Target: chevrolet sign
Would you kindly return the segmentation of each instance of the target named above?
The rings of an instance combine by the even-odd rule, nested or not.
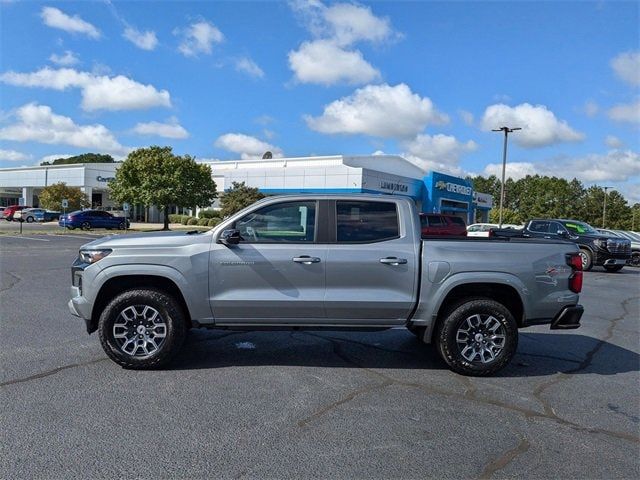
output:
[[[471,187],[463,185],[453,183],[449,182],[439,181],[436,183],[436,187],[440,190],[447,190],[448,192],[460,194],[465,195],[471,195],[472,191]]]

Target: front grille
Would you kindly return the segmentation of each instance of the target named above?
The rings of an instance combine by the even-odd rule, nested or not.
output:
[[[607,239],[607,249],[611,254],[630,255],[631,253],[631,245],[629,240],[619,239]]]

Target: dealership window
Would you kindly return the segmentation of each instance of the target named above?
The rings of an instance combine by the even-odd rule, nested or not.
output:
[[[376,242],[398,238],[399,234],[398,214],[395,203],[384,202],[336,201],[337,242],[346,243]]]
[[[314,242],[315,238],[316,202],[311,201],[289,202],[266,206],[245,216],[234,224],[239,231],[245,243],[280,243],[287,242],[291,243],[308,242]]]

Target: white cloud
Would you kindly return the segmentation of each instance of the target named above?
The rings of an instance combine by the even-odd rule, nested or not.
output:
[[[131,26],[127,26],[123,33],[123,37],[131,42],[136,46],[141,49],[146,50],[153,50],[157,47],[158,41],[156,35],[154,31],[146,31],[142,32]]]
[[[633,86],[637,86],[640,85],[640,51],[630,52],[621,53],[611,60],[611,66],[618,77],[623,81]]]
[[[97,39],[101,37],[99,30],[92,24],[81,19],[78,15],[70,16],[58,9],[53,7],[43,7],[41,11],[41,17],[43,21],[47,26],[63,30],[70,33],[77,33],[86,35],[93,39]]]
[[[89,125],[76,125],[71,118],[55,114],[49,106],[30,103],[18,108],[14,114],[18,121],[16,123],[0,129],[0,139],[21,142],[31,141],[48,144],[63,144],[75,147],[91,149],[99,152],[125,153],[128,149],[120,144],[111,132],[104,126],[99,124]]]
[[[453,136],[441,134],[432,135],[424,134],[419,134],[413,140],[401,142],[401,146],[407,151],[401,155],[424,170],[435,170],[459,175],[463,172],[459,166],[460,158],[463,154],[477,149],[477,144],[471,140],[463,143],[459,141]]]
[[[459,110],[459,114],[465,124],[469,126],[473,126],[475,119],[473,113],[463,110]]]
[[[615,149],[620,148],[624,146],[624,142],[617,137],[612,135],[607,135],[605,139],[605,144],[611,148]]]
[[[247,57],[243,57],[236,60],[235,65],[236,70],[247,74],[252,77],[257,78],[264,78],[264,71],[251,59]]]
[[[184,139],[189,137],[189,134],[185,128],[180,125],[175,117],[171,117],[166,123],[156,122],[155,121],[143,123],[139,123],[133,128],[133,132],[140,135],[145,135],[156,136],[175,139]]]
[[[79,59],[74,52],[70,51],[71,50],[66,50],[63,55],[52,54],[49,58],[50,61],[58,65],[63,66],[71,66],[79,63]]]
[[[358,50],[347,50],[328,40],[318,40],[310,42],[304,42],[298,50],[290,51],[288,55],[289,65],[297,81],[304,83],[313,83],[325,85],[333,85],[338,83],[359,84],[367,83],[380,78],[380,72],[370,65],[363,57],[362,53]]]
[[[282,150],[278,147],[248,135],[236,133],[228,133],[219,137],[215,142],[215,146],[241,155],[241,159],[259,159],[267,151],[272,152],[274,158],[281,158],[283,154]]]
[[[222,32],[213,24],[204,20],[202,20],[188,26],[184,29],[178,29],[174,30],[174,34],[180,35],[182,40],[178,48],[181,53],[186,56],[196,56],[199,54],[211,54],[213,45],[221,43],[224,39]]]
[[[32,155],[28,155],[14,150],[10,150],[0,149],[0,161],[24,161],[30,159]]]
[[[609,118],[615,121],[621,122],[636,123],[640,123],[640,99],[628,104],[620,104],[616,105],[607,112]]]
[[[598,182],[626,182],[632,177],[640,175],[640,155],[630,150],[612,150],[603,154],[589,154],[581,157],[557,158],[541,162],[508,162],[506,170],[507,176],[516,179],[535,174],[553,176],[571,179],[576,178],[587,183]],[[492,175],[501,176],[502,165],[498,163],[486,165],[484,175]]]
[[[369,7],[347,3],[337,3],[328,7],[318,0],[289,2],[293,9],[301,16],[314,39],[302,43],[299,48],[288,53],[289,67],[294,73],[294,78],[301,83],[315,83],[325,85],[332,85],[340,83],[357,84],[364,84],[380,78],[380,72],[364,59],[363,54],[353,46],[358,42],[380,43],[398,37],[392,28],[388,18],[375,16]]]
[[[384,84],[375,86],[370,85],[356,90],[353,94],[333,102],[325,106],[323,114],[319,117],[305,116],[305,120],[310,128],[321,133],[334,134],[362,134],[386,138],[404,138],[413,137],[422,131],[427,124],[443,124],[448,122],[448,117],[437,110],[429,98],[420,96],[412,92],[406,84],[401,84],[394,86]]]
[[[590,100],[586,102],[585,103],[582,110],[589,118],[592,118],[596,116],[599,111],[599,107],[597,103],[592,100]]]
[[[502,104],[497,104],[487,107],[481,121],[482,130],[489,131],[503,126],[514,127],[522,127],[521,131],[516,132],[510,137],[519,145],[526,148],[533,148],[542,147],[562,142],[573,142],[580,141],[585,138],[584,134],[573,129],[563,120],[559,120],[552,111],[548,110],[544,105],[532,105],[527,102],[513,107]]]
[[[57,90],[64,90],[70,88],[79,88],[82,92],[82,107],[84,111],[107,110],[124,110],[143,109],[160,106],[165,107],[171,107],[170,93],[165,90],[158,91],[154,86],[142,84],[121,75],[110,77],[66,68],[56,69],[46,67],[38,71],[30,73],[19,73],[10,71],[0,75],[0,81],[11,85],[29,87],[49,88]]]

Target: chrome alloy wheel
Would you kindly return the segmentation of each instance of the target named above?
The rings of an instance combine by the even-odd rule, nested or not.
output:
[[[504,348],[506,339],[505,330],[503,326],[494,316],[487,314],[476,314],[469,317],[461,324],[456,333],[456,341],[461,355],[469,362],[475,362],[479,360],[483,363],[488,363],[494,360]]]
[[[582,250],[580,250],[579,255],[581,258],[582,268],[584,271],[587,267],[589,263],[589,258],[587,253],[586,253]]]
[[[126,308],[120,312],[113,325],[113,336],[121,350],[128,355],[133,356],[141,357],[150,355],[156,352],[162,346],[167,334],[167,326],[157,310],[150,306],[146,305],[135,305]]]

